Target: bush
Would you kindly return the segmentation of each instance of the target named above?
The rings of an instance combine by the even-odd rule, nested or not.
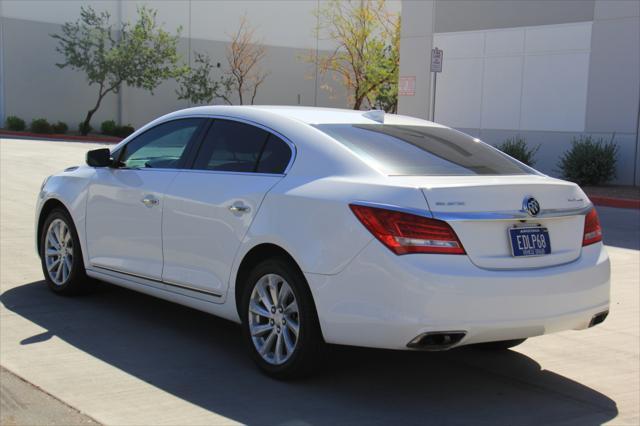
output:
[[[85,126],[84,122],[81,122],[78,126],[78,131],[82,134],[86,134],[90,133],[93,129],[91,125],[89,124],[88,124]],[[87,131],[84,131],[85,130]]]
[[[503,144],[502,144],[497,147],[503,152],[527,165],[532,167],[537,162],[533,159],[540,148],[539,144],[535,148],[529,149],[525,140],[522,136],[517,135],[513,137],[506,139]]]
[[[108,135],[115,136],[117,131],[118,126],[117,126],[115,121],[113,120],[107,120],[101,123],[101,132],[106,135]]]
[[[52,133],[52,129],[51,126],[47,120],[43,118],[37,118],[39,119],[34,119],[31,123],[30,130],[34,133],[44,134],[48,134]]]
[[[128,136],[134,132],[135,130],[133,126],[129,125],[124,125],[122,126],[118,126],[116,130],[116,136],[118,136],[124,138]]]
[[[590,136],[581,136],[572,140],[572,145],[571,149],[564,153],[559,162],[558,166],[566,179],[574,182],[582,186],[589,185],[600,185],[608,182],[616,176],[616,155],[619,147],[613,142],[615,133],[609,142],[605,143],[604,139],[600,138],[596,141]]]
[[[64,134],[68,131],[68,127],[67,124],[61,121],[58,121],[58,122],[54,124],[51,126],[53,133],[60,134]]]
[[[16,116],[8,116],[6,119],[6,125],[8,130],[17,131],[21,131],[25,130],[26,126],[25,121],[20,118]]]

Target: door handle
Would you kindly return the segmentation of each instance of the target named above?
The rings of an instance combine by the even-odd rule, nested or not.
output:
[[[159,204],[159,200],[156,198],[150,195],[146,195],[141,201],[146,207],[151,207],[155,206]]]
[[[229,210],[233,213],[243,214],[248,213],[251,211],[250,207],[245,205],[241,203],[236,203],[230,206],[229,205]]]

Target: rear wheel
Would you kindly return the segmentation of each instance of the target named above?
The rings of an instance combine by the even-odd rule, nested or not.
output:
[[[246,280],[241,305],[242,309],[243,333],[252,358],[261,370],[270,376],[279,379],[290,379],[306,375],[318,366],[324,347],[313,301],[304,277],[298,269],[285,259],[276,258],[263,261],[253,268]]]
[[[64,209],[56,208],[50,212],[44,223],[40,237],[40,251],[41,263],[46,282],[51,290],[59,294],[69,295],[78,293],[86,284],[87,280],[78,236],[71,217]]]
[[[489,350],[506,350],[514,347],[521,344],[528,339],[524,338],[522,339],[518,339],[499,341],[489,342],[476,344],[475,346],[482,349]]]

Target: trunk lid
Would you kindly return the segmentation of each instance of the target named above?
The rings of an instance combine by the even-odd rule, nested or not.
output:
[[[591,203],[578,185],[544,176],[528,175],[523,176],[487,176],[397,177],[404,184],[420,188],[434,217],[448,222],[458,235],[471,261],[479,267],[490,269],[517,269],[547,267],[575,261],[581,253],[585,214]],[[548,230],[551,253],[539,256],[513,257],[509,229],[516,227],[542,227]],[[539,204],[540,210],[537,216],[529,216],[522,203],[530,197],[535,198]]]

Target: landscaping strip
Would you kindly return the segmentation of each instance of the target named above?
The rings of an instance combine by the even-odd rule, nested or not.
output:
[[[640,209],[640,200],[629,199],[615,198],[600,196],[589,196],[589,199],[596,205],[602,206],[622,208],[633,209]]]
[[[55,134],[41,134],[29,132],[10,131],[6,130],[0,130],[0,136],[30,139],[62,141],[84,142],[88,142],[111,143],[115,144],[121,141],[122,138],[107,136],[95,136],[89,135],[85,136],[79,135]]]

